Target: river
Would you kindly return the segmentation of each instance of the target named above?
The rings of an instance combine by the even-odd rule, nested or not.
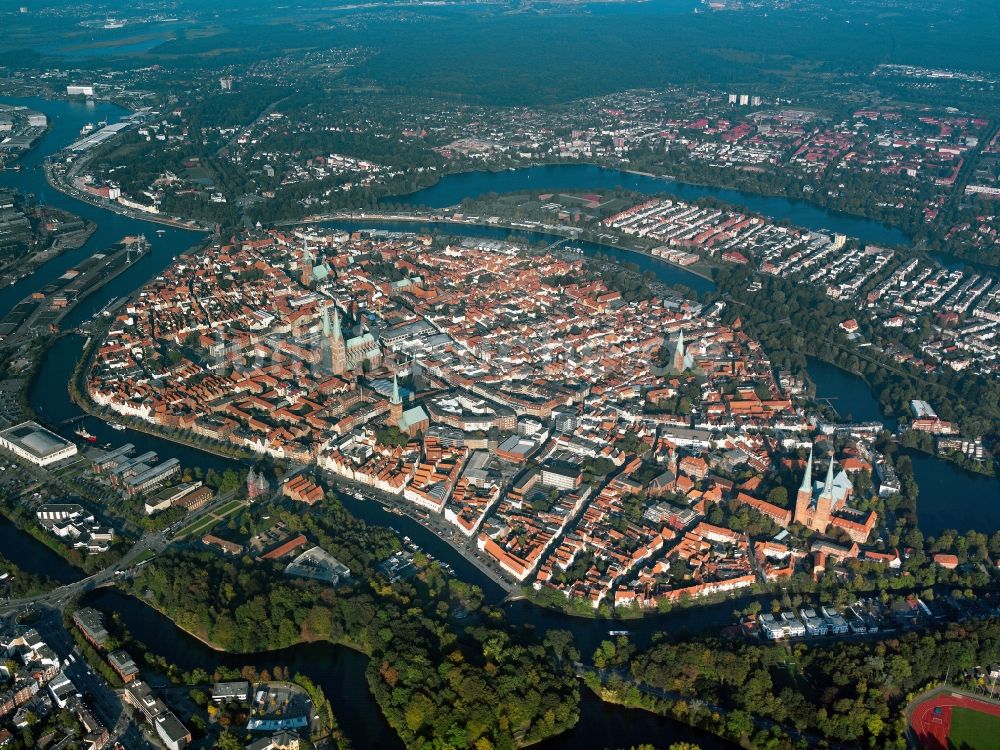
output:
[[[48,185],[42,168],[45,158],[79,138],[79,130],[86,124],[106,120],[110,123],[118,120],[126,111],[112,104],[102,102],[89,104],[74,101],[48,100],[37,98],[1,98],[0,103],[19,104],[46,113],[50,128],[39,144],[19,161],[22,167],[20,172],[0,172],[0,186],[36,196],[41,202],[94,221],[98,228],[82,248],[66,252],[41,266],[32,274],[14,285],[0,288],[0,317],[6,314],[27,295],[49,283],[95,252],[104,251],[127,235],[145,234],[151,243],[151,252],[104,287],[83,301],[64,321],[63,327],[72,327],[105,305],[110,299],[127,295],[169,264],[172,258],[198,243],[201,237],[199,233],[136,220],[75,199],[56,190]]]
[[[64,320],[68,328],[81,323],[113,298],[124,297],[166,266],[173,257],[199,241],[196,233],[135,220],[71,198],[48,187],[40,167],[46,156],[77,138],[83,123],[115,120],[125,111],[113,105],[26,98],[3,101],[22,104],[47,113],[51,129],[39,144],[21,160],[23,171],[0,173],[0,184],[37,195],[47,202],[95,221],[99,228],[83,249],[69,252],[44,265],[17,285],[0,290],[0,315],[30,292],[57,277],[83,258],[129,234],[145,233],[153,245],[150,254],[83,302]],[[895,241],[879,232],[895,232],[874,222],[848,218],[798,202],[674,183],[659,179],[585,165],[558,165],[492,173],[484,172],[445,176],[436,186],[397,200],[441,206],[456,203],[468,195],[532,188],[577,189],[621,186],[653,193],[673,185],[684,199],[709,195],[748,204],[751,208],[798,224],[824,227],[881,242]],[[1000,502],[996,502],[996,483],[924,454],[913,455],[917,480],[928,490],[921,495],[920,522],[926,533],[938,533],[943,527],[1000,529]],[[53,425],[83,413],[70,399],[65,387],[83,345],[79,336],[62,337],[49,353],[29,396],[33,407]],[[880,419],[879,405],[861,379],[831,366],[815,363],[809,368],[822,396],[837,397],[842,410],[857,419]],[[154,449],[163,457],[176,457],[186,465],[220,470],[231,464],[225,459],[135,431],[115,432],[99,421],[88,417],[83,424],[104,443],[134,442],[140,450]],[[636,263],[642,271],[652,270],[664,284],[684,284],[700,293],[714,288],[710,281],[646,255],[575,241],[587,253],[603,252]],[[458,235],[547,241],[547,235],[494,228],[450,225],[444,230]],[[453,552],[441,541],[440,557],[466,573],[488,592],[492,584]],[[396,516],[374,518],[383,511],[370,506],[351,510],[373,522],[400,527],[406,522]],[[421,224],[339,222],[340,227],[376,226],[395,231],[422,230]],[[433,539],[428,531],[412,524]]]
[[[100,445],[110,444],[117,446],[127,442],[134,444],[139,453],[151,450],[157,452],[162,459],[177,458],[183,466],[222,471],[235,465],[233,460],[135,430],[115,431],[102,420],[86,416],[80,421],[74,421],[86,413],[70,397],[68,386],[76,364],[82,354],[84,339],[78,334],[69,334],[59,338],[47,351],[37,374],[29,389],[28,396],[29,404],[43,420],[69,439],[76,439],[72,432],[80,424],[97,437]],[[66,420],[75,420],[67,425]]]
[[[954,529],[960,532],[976,529],[989,534],[1000,528],[1000,480],[968,471],[951,462],[914,450],[900,449],[911,458],[915,477],[920,489],[917,504],[918,526],[927,535],[936,536],[946,529]],[[808,358],[808,374],[816,386],[817,397],[834,399],[832,403],[845,418],[849,415],[856,421],[884,421],[891,430],[896,428],[895,420],[883,418],[879,404],[865,381],[860,376],[814,358]]]
[[[304,644],[277,651],[243,655],[217,652],[183,631],[158,612],[139,600],[114,589],[100,589],[85,596],[82,603],[96,608],[110,615],[117,612],[126,628],[153,651],[187,672],[199,667],[211,674],[218,666],[241,667],[252,664],[259,671],[280,666],[295,674],[304,674],[321,687],[331,703],[338,723],[355,748],[378,748],[382,750],[398,750],[404,746],[385,720],[368,689],[365,674],[368,658],[346,647],[323,643]],[[578,750],[633,747],[643,743],[664,747],[673,742],[695,742],[705,750],[720,750],[734,746],[710,734],[647,712],[608,705],[582,688],[580,721],[575,728],[549,741],[535,746],[541,750]]]
[[[451,224],[437,224],[430,222],[383,221],[377,220],[327,221],[324,226],[348,230],[361,228],[394,232],[434,232],[461,237],[482,237],[526,243],[551,243],[563,238],[552,234],[500,227]],[[582,250],[585,256],[593,257],[599,253],[622,262],[635,264],[641,273],[652,271],[661,283],[671,286],[680,284],[697,293],[711,292],[716,288],[714,282],[676,265],[667,262],[646,253],[607,246],[581,240],[569,240],[566,245]]]
[[[22,570],[31,574],[48,577],[62,584],[72,583],[84,577],[84,573],[70,564],[63,558],[41,542],[20,530],[6,518],[0,517],[0,551],[5,558]]]
[[[701,186],[663,178],[584,164],[561,164],[536,166],[495,172],[481,171],[447,175],[434,185],[411,194],[382,200],[387,204],[402,204],[442,208],[458,205],[466,198],[474,198],[490,193],[549,190],[612,190],[619,187],[631,191],[646,194],[668,193],[686,201],[711,198],[744,207],[753,212],[815,231],[826,230],[857,238],[867,243],[892,246],[910,244],[909,239],[903,232],[876,221],[851,216],[818,207],[804,201],[764,196],[739,190]]]
[[[83,250],[71,251],[39,268],[32,276],[0,292],[0,312],[4,313],[26,295],[58,276],[88,254],[103,249],[127,234],[145,233],[152,242],[152,253],[74,310],[64,325],[76,326],[113,298],[126,296],[168,264],[173,257],[197,242],[199,234],[171,228],[158,235],[156,225],[121,216],[70,198],[49,188],[39,167],[45,156],[76,138],[82,123],[117,117],[123,111],[111,105],[23,99],[18,102],[47,113],[53,126],[41,144],[22,160],[23,172],[0,174],[0,185],[34,193],[52,204],[98,222],[98,229]],[[399,743],[367,693],[364,677],[365,657],[337,647],[315,644],[252,657],[259,669],[279,663],[309,675],[324,688],[346,733],[361,747],[399,747]],[[444,206],[478,192],[524,189],[528,186],[566,189],[622,186],[660,193],[669,182],[585,166],[559,166],[508,172],[450,176],[434,187],[405,199]],[[704,630],[728,624],[739,602],[731,601],[618,625],[545,611],[523,601],[504,605],[513,625],[543,629],[556,627],[572,629],[582,652],[589,655],[611,627],[627,627],[638,646],[646,645],[656,633]],[[594,748],[689,740],[708,748],[727,746],[720,741],[672,721],[603,704],[591,695],[584,699],[581,721],[576,729],[543,746],[550,748]],[[213,663],[243,664],[247,657],[217,654],[175,628],[173,624],[141,603],[113,591],[94,594],[94,603],[121,611],[132,632],[186,669]],[[67,384],[84,342],[78,335],[62,336],[50,350],[29,393],[30,404],[54,425],[82,414],[69,398]],[[347,508],[370,523],[392,526],[456,569],[462,578],[481,586],[489,599],[499,600],[500,589],[441,540],[411,519],[385,513],[377,504],[346,499]],[[137,432],[116,432],[90,417],[84,424],[104,443],[134,442],[140,450],[154,449],[163,457],[177,457],[184,465],[223,469],[231,461]],[[700,193],[743,203],[764,213],[778,214],[748,200],[763,200],[782,217],[807,226],[810,214],[818,220],[813,226],[865,237],[863,232],[838,222],[854,220],[781,199],[764,199],[698,187]],[[668,284],[682,283],[704,291],[712,283],[652,258],[630,253],[624,256]],[[507,238],[506,229],[447,228],[457,234]],[[868,235],[868,240],[891,244],[894,240]],[[381,227],[413,231],[414,225]],[[863,418],[862,405],[853,410],[855,418]],[[924,457],[953,471],[952,465]],[[609,249],[586,246],[586,252]],[[1000,521],[993,519],[990,528],[1000,527]],[[820,211],[821,218],[807,212]]]

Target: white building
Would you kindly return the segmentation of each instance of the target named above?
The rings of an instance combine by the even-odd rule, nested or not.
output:
[[[10,451],[16,455],[39,466],[46,466],[76,455],[78,451],[77,446],[34,422],[28,421],[7,429],[0,432],[0,446]]]

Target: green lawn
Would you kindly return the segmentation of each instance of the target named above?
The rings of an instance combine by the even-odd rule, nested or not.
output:
[[[138,555],[135,558],[132,563],[133,565],[137,565],[156,556],[157,553],[150,549],[146,549]]]
[[[204,532],[220,521],[211,513],[207,517],[199,519],[187,526],[181,529],[177,534],[177,538],[183,538],[197,533]]]
[[[982,713],[966,708],[954,708],[952,714],[951,725],[949,735],[949,745],[954,750],[995,750],[1000,736],[1000,717]]]
[[[218,523],[226,517],[246,506],[241,500],[231,500],[221,507],[201,518],[182,528],[177,534],[177,538],[183,538],[199,533],[203,533]]]
[[[234,499],[230,501],[214,511],[214,515],[215,515],[221,518],[230,514],[244,505],[243,501]]]

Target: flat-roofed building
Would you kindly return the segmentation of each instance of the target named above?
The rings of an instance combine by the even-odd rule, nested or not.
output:
[[[137,709],[154,729],[159,737],[169,750],[183,750],[192,739],[189,731],[167,707],[164,703],[155,696],[149,686],[138,680],[134,680],[127,685],[122,696],[125,702]]]
[[[544,463],[541,467],[541,480],[543,485],[561,490],[573,490],[581,485],[583,474],[582,466],[578,463],[559,458],[555,458]]]
[[[350,569],[320,547],[314,546],[302,553],[286,566],[284,575],[306,578],[323,581],[335,586],[341,581],[350,577]]]
[[[250,695],[250,683],[247,681],[233,681],[229,682],[220,682],[213,685],[211,693],[212,700],[219,703],[231,701],[245,701],[249,699]]]
[[[27,421],[0,432],[0,445],[20,457],[39,466],[47,466],[75,455],[78,451],[77,446],[73,443],[31,421]]]
[[[77,611],[73,615],[73,620],[81,632],[90,643],[99,648],[103,648],[109,636],[104,626],[104,618],[102,613],[95,609],[90,607],[86,607]]]

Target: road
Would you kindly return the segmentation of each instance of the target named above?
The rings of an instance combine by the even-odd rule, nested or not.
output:
[[[416,515],[418,508],[401,497],[385,493],[368,486],[353,482],[333,473],[327,475],[345,492],[399,511],[423,526],[443,542],[449,545],[467,561],[478,569],[508,594],[517,588],[501,571],[499,567],[489,561],[487,556],[481,552],[476,545],[475,538],[466,537],[458,531],[458,527],[445,521],[442,515],[428,514],[427,519]]]
[[[74,684],[92,715],[108,729],[110,737],[108,746],[119,740],[131,749],[156,747],[145,740],[141,728],[132,721],[129,712],[125,710],[118,690],[113,689],[103,678],[89,667],[80,654],[70,635],[63,626],[61,613],[54,609],[44,609],[32,625],[61,659],[64,665],[63,672]]]
[[[59,587],[43,595],[7,601],[0,608],[0,616],[8,616],[28,607],[49,607],[61,612],[67,604],[81,594],[108,584],[131,568],[135,560],[146,552],[161,553],[178,540],[172,536],[173,532],[222,506],[234,498],[239,490],[234,489],[217,497],[201,508],[188,514],[180,521],[165,529],[145,534],[115,563],[76,582]]]
[[[65,665],[64,672],[76,687],[97,719],[108,728],[110,736],[109,746],[118,740],[130,748],[151,748],[156,746],[148,741],[142,728],[132,720],[122,701],[120,692],[115,690],[87,665],[63,624],[62,612],[68,604],[81,594],[112,582],[131,568],[134,561],[147,552],[161,553],[176,541],[172,532],[211,512],[233,499],[239,490],[234,489],[217,497],[211,502],[166,529],[145,534],[115,563],[77,582],[60,587],[44,595],[5,602],[0,609],[0,616],[10,616],[30,606],[40,614],[32,624],[39,632],[47,644],[55,650]]]

